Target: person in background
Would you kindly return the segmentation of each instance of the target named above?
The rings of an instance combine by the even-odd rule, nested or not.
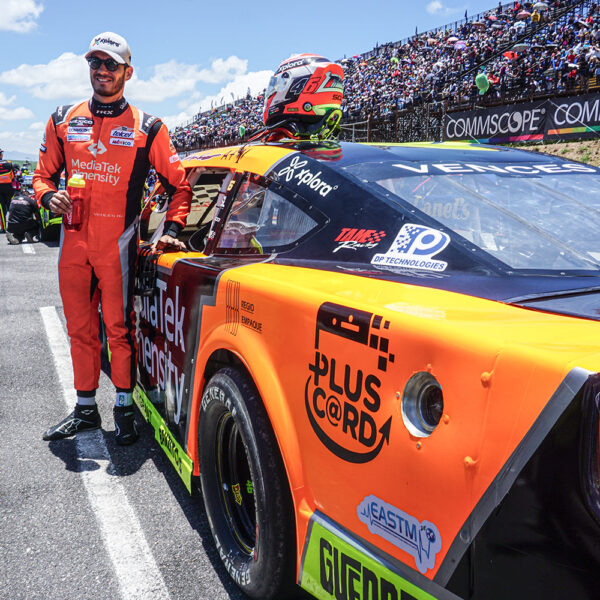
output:
[[[185,245],[175,238],[187,222],[192,194],[184,170],[164,124],[158,119],[129,104],[123,95],[125,84],[133,74],[130,47],[123,37],[113,32],[105,32],[93,37],[86,55],[93,92],[92,99],[74,105],[58,107],[47,123],[33,182],[38,203],[56,214],[69,214],[72,208],[71,194],[77,193],[81,201],[82,218],[79,226],[66,228],[63,218],[59,264],[59,284],[71,345],[71,352],[77,401],[74,411],[43,434],[43,440],[55,440],[73,435],[83,430],[99,428],[102,422],[94,399],[100,375],[99,306],[100,302],[111,353],[111,378],[116,390],[114,417],[117,443],[122,445],[134,443],[138,436],[135,424],[132,395],[137,375],[136,346],[133,298],[139,217],[143,187],[150,165],[154,166],[159,179],[170,198],[165,225],[159,244],[167,249],[185,249]],[[75,172],[85,181],[83,188],[58,190],[59,177],[65,168],[67,184]]]
[[[6,234],[8,243],[14,245],[22,243],[25,239],[29,243],[40,242],[40,218],[38,206],[34,196],[33,197],[24,186],[19,192],[16,192],[11,201],[6,221]]]
[[[9,161],[3,159],[3,150],[0,148],[0,233],[4,233],[6,225],[6,218],[11,200],[14,193],[16,182],[13,164]]]

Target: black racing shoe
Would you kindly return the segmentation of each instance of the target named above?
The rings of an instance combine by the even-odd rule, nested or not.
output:
[[[39,235],[36,233],[37,234],[32,234],[32,233],[28,231],[26,232],[25,232],[24,236],[28,243],[36,243],[40,241]]]
[[[74,411],[59,423],[46,431],[43,435],[43,439],[47,441],[52,441],[72,436],[81,431],[97,429],[101,427],[101,418],[96,406],[84,406],[76,405]]]
[[[138,439],[139,435],[136,427],[134,415],[134,409],[133,405],[128,406],[114,406],[113,411],[115,426],[115,436],[116,442],[120,445],[129,445],[133,443]]]

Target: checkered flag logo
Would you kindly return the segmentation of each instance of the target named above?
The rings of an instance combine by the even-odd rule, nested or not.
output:
[[[449,236],[445,233],[435,229],[425,226],[416,224],[405,224],[397,236],[387,253],[398,254],[412,255],[424,257],[431,257],[438,253],[446,247],[450,240]]]
[[[417,235],[427,228],[417,225],[408,224],[404,226],[394,241],[390,250],[393,252],[405,252],[411,245]]]
[[[379,243],[386,235],[385,231],[382,230],[377,232],[373,232],[367,239],[368,244],[369,243]]]

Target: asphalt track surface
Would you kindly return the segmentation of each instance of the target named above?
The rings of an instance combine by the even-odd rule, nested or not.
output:
[[[50,242],[12,246],[1,233],[0,237],[0,599],[101,600],[209,599],[214,600],[241,600],[247,597],[227,578],[213,543],[199,492],[190,496],[138,412],[136,417],[141,433],[140,441],[128,448],[115,445],[112,413],[114,398],[113,386],[103,373],[97,397],[103,423],[103,430],[49,443],[42,440],[43,430],[64,418],[75,400],[57,278],[58,243]]]

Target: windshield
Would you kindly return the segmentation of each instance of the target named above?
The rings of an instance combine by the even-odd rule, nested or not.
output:
[[[395,195],[406,201],[514,269],[551,270],[596,270],[600,268],[600,177],[594,168],[589,168],[589,173],[575,173],[522,175],[488,172],[478,173],[406,174],[378,179],[376,183]]]

